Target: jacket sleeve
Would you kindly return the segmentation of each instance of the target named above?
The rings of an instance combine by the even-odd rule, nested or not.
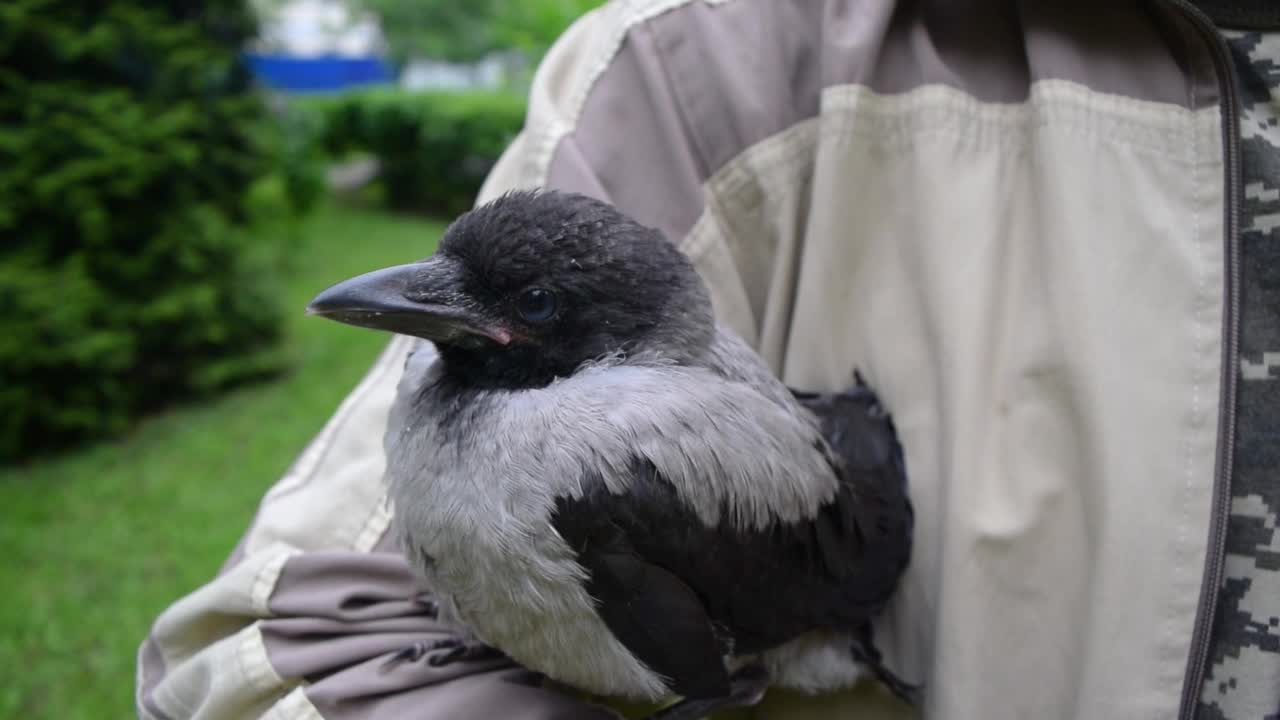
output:
[[[139,651],[136,693],[137,712],[141,718],[470,718],[587,719],[616,717],[610,712],[544,686],[535,675],[505,660],[461,663],[436,669],[423,662],[404,662],[384,668],[386,660],[415,641],[446,637],[448,631],[417,598],[421,590],[386,530],[390,517],[381,488],[381,437],[386,415],[409,343],[397,337],[288,472],[267,492],[249,529],[217,576],[161,613]]]
[[[506,661],[460,663],[437,669],[424,662],[404,662],[385,668],[386,659],[415,641],[443,637],[446,631],[414,597],[421,590],[387,530],[391,516],[381,480],[384,463],[382,440],[388,410],[411,342],[397,336],[284,476],[266,493],[251,524],[219,573],[203,586],[173,603],[157,617],[137,656],[136,709],[141,718],[523,718],[529,720],[610,718],[617,714],[550,687],[533,674]],[[583,18],[557,43],[541,66],[532,90],[534,107],[523,130],[503,155],[481,192],[481,202],[514,187],[537,184],[548,155],[539,144],[562,116],[556,110],[571,102],[575,84],[565,79],[592,71],[594,38],[610,35],[613,15],[598,11]]]

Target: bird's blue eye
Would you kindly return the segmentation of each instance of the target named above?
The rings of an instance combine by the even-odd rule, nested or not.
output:
[[[517,300],[517,311],[526,322],[533,323],[542,323],[551,319],[556,313],[558,304],[556,296],[552,291],[542,288],[532,288],[524,292]]]

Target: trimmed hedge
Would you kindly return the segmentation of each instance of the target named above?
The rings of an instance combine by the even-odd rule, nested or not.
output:
[[[243,0],[139,0],[94,6],[68,0],[6,0],[0,4],[0,309],[0,461],[122,431],[141,413],[180,398],[211,391],[278,369],[281,308],[272,274],[284,249],[283,232],[261,235],[248,229],[251,217],[303,206],[310,188],[304,162],[277,180],[279,191],[263,193],[261,182],[287,152],[266,147],[275,134],[238,51],[255,27]]]
[[[387,204],[394,210],[456,215],[470,208],[482,183],[495,162],[521,128],[525,113],[525,99],[514,94],[485,92],[452,92],[410,93],[387,89],[374,89],[333,97],[299,101],[297,107],[305,115],[312,115],[320,144],[330,153],[367,152],[377,156]]]

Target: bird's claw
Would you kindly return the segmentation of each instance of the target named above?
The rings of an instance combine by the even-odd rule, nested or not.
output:
[[[427,663],[433,667],[442,667],[455,662],[483,660],[501,657],[502,653],[496,649],[478,642],[468,642],[453,638],[441,642],[436,649],[443,649],[447,651],[430,656]]]
[[[431,593],[422,593],[415,597],[414,601],[421,606],[426,614],[434,618],[439,616],[440,612],[440,604]]]
[[[381,671],[385,672],[390,670],[402,663],[407,662],[418,662],[430,649],[429,644],[419,641],[399,651],[382,663],[380,667]]]
[[[418,641],[404,648],[383,662],[381,669],[384,673],[405,662],[418,662],[427,656],[427,663],[432,667],[442,667],[457,662],[489,659],[501,657],[502,653],[494,648],[474,641],[466,641],[452,637],[429,641]]]

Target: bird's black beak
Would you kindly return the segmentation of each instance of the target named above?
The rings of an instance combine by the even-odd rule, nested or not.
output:
[[[484,309],[462,289],[461,270],[456,260],[436,255],[422,262],[384,268],[345,280],[321,292],[307,307],[307,313],[351,325],[420,337],[441,344],[464,344],[488,341],[502,345],[509,344],[512,334],[499,323],[486,317]]]

